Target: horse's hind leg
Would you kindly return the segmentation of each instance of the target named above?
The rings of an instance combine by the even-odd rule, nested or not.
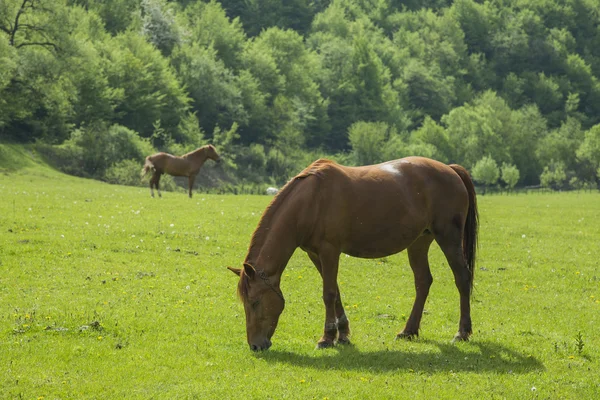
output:
[[[151,197],[154,197],[154,193],[153,186],[155,185],[156,177],[156,173],[155,171],[149,181],[149,185],[151,193]]]
[[[460,295],[460,317],[458,333],[454,336],[454,341],[467,341],[472,333],[472,325],[470,313],[470,300],[472,280],[472,272],[467,268],[467,264],[463,254],[462,243],[462,227],[458,228],[456,225],[452,225],[454,229],[449,229],[452,233],[441,235],[436,235],[436,240],[440,246],[452,270],[457,288]]]
[[[433,281],[428,260],[428,253],[430,245],[433,240],[433,236],[428,233],[419,238],[407,248],[410,265],[414,275],[414,279],[416,295],[411,313],[403,331],[398,334],[397,338],[411,339],[419,335],[418,334],[425,303],[428,296],[430,287]]]
[[[161,173],[159,171],[155,171],[150,181],[151,194],[153,198],[154,196],[154,194],[152,188],[153,184],[155,186],[159,197],[161,197],[161,195],[159,187],[159,182],[161,177]]]
[[[350,344],[349,336],[350,334],[349,321],[345,313],[342,302],[339,287],[337,284],[337,293],[335,301],[335,310],[337,326],[338,336],[337,341],[341,344]],[[318,255],[311,252],[307,252],[309,257],[317,269],[320,275],[322,276],[322,269],[321,262]]]

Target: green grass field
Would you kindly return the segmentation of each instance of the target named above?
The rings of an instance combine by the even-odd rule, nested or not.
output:
[[[287,302],[269,352],[253,353],[247,348],[243,307],[236,297],[237,278],[225,266],[241,266],[251,235],[270,197],[196,194],[191,200],[183,193],[163,193],[163,199],[151,199],[147,189],[116,186],[65,176],[36,161],[30,152],[16,146],[0,145],[0,398],[49,399],[65,398],[200,399],[250,398],[335,399],[347,398],[474,399],[591,399],[600,396],[600,256],[600,193],[573,193],[507,196],[480,196],[480,244],[472,308],[474,334],[470,343],[450,343],[458,325],[458,294],[444,258],[435,244],[430,254],[434,283],[427,303],[420,338],[411,342],[394,340],[409,314],[414,294],[412,274],[405,253],[374,261],[342,256],[339,279],[352,330],[352,346],[316,351],[315,345],[322,332],[324,314],[320,278],[305,254],[298,250],[285,271],[282,286]]]

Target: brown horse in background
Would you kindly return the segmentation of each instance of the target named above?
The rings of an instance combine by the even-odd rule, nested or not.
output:
[[[154,197],[153,185],[156,187],[159,197],[161,197],[159,186],[160,177],[164,173],[174,176],[187,176],[189,181],[189,196],[191,199],[193,186],[196,176],[208,158],[220,163],[220,157],[217,153],[214,145],[206,145],[186,154],[181,157],[162,152],[147,156],[141,175],[142,179],[150,170],[154,171],[150,181],[151,196]]]
[[[243,269],[228,268],[239,275],[238,292],[245,308],[247,340],[252,350],[268,350],[285,302],[280,286],[280,279],[288,261],[298,246],[305,251],[322,276],[325,311],[324,334],[318,342],[318,348],[332,347],[337,339],[337,343],[349,343],[349,323],[344,310],[337,281],[339,258],[342,253],[361,258],[376,258],[388,256],[407,249],[410,263],[414,276],[416,296],[412,310],[404,329],[396,337],[409,339],[418,335],[424,305],[433,281],[428,261],[428,251],[433,239],[440,246],[452,270],[460,296],[460,321],[455,340],[467,340],[472,332],[470,309],[470,298],[473,282],[477,236],[478,216],[474,186],[468,172],[459,165],[446,165],[436,161],[419,157],[411,157],[375,165],[359,167],[345,167],[328,160],[318,160],[290,181],[273,200],[264,213],[253,235]]]

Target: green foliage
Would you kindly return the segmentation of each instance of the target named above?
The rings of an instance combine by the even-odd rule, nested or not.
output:
[[[391,135],[390,128],[386,123],[372,123],[360,121],[353,124],[350,128],[348,133],[354,159],[356,165],[368,165],[382,162],[386,160],[385,153],[385,145]]]
[[[121,94],[118,102],[115,107],[115,112],[118,117],[116,122],[138,132],[144,137],[149,137],[153,131],[152,124],[159,119],[163,127],[168,131],[175,131],[182,118],[186,115],[189,100],[184,90],[176,77],[175,72],[166,59],[161,56],[160,52],[141,37],[133,33],[126,33],[111,39],[103,45],[106,59],[104,65],[110,85],[119,89]]]
[[[506,103],[493,92],[488,91],[472,103],[456,108],[442,118],[442,122],[447,125],[449,142],[453,145],[452,160],[458,160],[467,168],[471,168],[487,152],[492,158],[502,163],[510,160],[508,145],[513,129],[511,118],[512,114]]]
[[[200,2],[201,1],[191,3],[185,10],[184,14],[186,18],[187,29],[190,33],[193,42],[204,48],[211,48],[215,50],[217,58],[223,61],[226,68],[234,70],[238,70],[242,68],[242,62],[241,58],[244,48],[246,40],[246,36],[239,18],[230,20],[226,15],[221,2],[213,1],[208,3]]]
[[[238,176],[245,181],[255,182],[262,182],[265,178],[265,169],[267,162],[267,155],[266,157],[264,146],[259,144],[253,144],[249,147],[240,149],[237,155],[236,160],[239,172]]]
[[[511,164],[503,163],[501,170],[501,177],[502,181],[506,184],[507,188],[512,190],[518,182],[520,177],[519,171],[515,166]]]
[[[173,12],[167,6],[166,0],[141,0],[142,20],[142,32],[149,42],[153,44],[156,48],[160,50],[162,54],[166,56],[170,55],[174,47],[181,42],[180,34],[178,27],[175,23]]]
[[[108,167],[104,175],[104,179],[108,182],[114,184],[132,186],[141,186],[144,184],[140,179],[140,164],[139,160],[122,160]],[[161,178],[161,190],[165,190],[163,181]]]
[[[206,49],[196,46],[183,46],[174,51],[173,62],[184,85],[190,88],[188,92],[193,101],[192,108],[197,115],[201,127],[204,132],[211,132],[217,127],[229,126],[234,122],[245,126],[248,117],[243,105],[241,91],[237,85],[236,78],[231,71],[225,67],[224,63],[216,58],[216,51],[210,48]]]
[[[301,33],[305,33],[309,28],[315,14],[324,8],[330,1],[319,0],[315,1],[301,0],[290,0],[283,2],[276,0],[249,0],[245,1],[227,0],[221,0],[220,2],[227,11],[230,18],[239,17],[246,28],[247,33],[251,36],[257,36],[262,31],[272,27],[278,27],[282,29],[292,29]]]
[[[295,0],[291,1],[239,0],[0,0],[0,135],[8,140],[63,145],[60,151],[78,153],[67,141],[77,132],[93,126],[122,125],[144,138],[153,137],[159,125],[164,137],[153,142],[158,148],[180,153],[212,140],[213,132],[225,132],[235,124],[237,137],[229,146],[231,164],[227,179],[244,181],[244,170],[235,168],[235,156],[247,157],[253,145],[262,146],[266,159],[264,180],[284,181],[312,160],[307,158],[328,154],[352,164],[358,162],[349,134],[355,122],[384,123],[394,135],[385,136],[383,159],[418,154],[472,168],[484,155],[519,169],[519,185],[537,185],[544,168],[561,162],[568,180],[583,186],[595,180],[599,163],[594,152],[594,128],[600,121],[600,10],[593,0],[509,0],[484,2],[473,0]],[[382,142],[376,133],[371,142]]]
[[[480,160],[476,163],[472,169],[472,175],[475,181],[482,183],[490,186],[495,184],[500,176],[500,172],[496,162],[493,158],[489,156],[485,156]]]
[[[600,167],[600,125],[595,125],[587,131],[585,133],[583,141],[577,150],[576,155],[579,160],[587,164],[592,173]]]
[[[71,3],[76,4],[96,13],[101,18],[104,23],[105,28],[107,32],[114,36],[125,31],[131,27],[137,25],[137,18],[140,14],[140,0],[69,0]]]
[[[125,160],[133,160],[138,162],[138,178],[141,161],[148,155],[154,153],[154,149],[147,140],[142,139],[134,132],[122,126],[114,125],[109,128],[101,124],[74,130],[70,139],[60,146],[48,147],[45,150],[56,165],[64,171],[72,175],[105,179],[105,175],[108,169],[114,165]]]
[[[237,168],[236,160],[237,156],[237,147],[236,143],[239,138],[237,123],[233,123],[230,129],[224,131],[217,127],[213,133],[213,145],[217,148],[225,169],[236,170]]]
[[[555,162],[553,161],[550,166],[546,166],[540,176],[540,182],[542,186],[555,189],[559,189],[563,188],[564,184],[566,183],[567,177],[564,164],[560,162]]]
[[[0,36],[0,133],[5,133],[5,126],[11,122],[10,114],[13,107],[7,96],[11,82],[14,79],[18,64],[17,53],[14,47],[10,46],[8,42],[8,38],[4,36]]]
[[[417,155],[422,155],[446,163],[451,159],[453,150],[448,137],[448,132],[441,126],[429,117],[426,117],[420,128],[416,130],[411,134],[410,143],[414,146],[419,146],[423,149],[430,149],[429,154],[414,154]]]

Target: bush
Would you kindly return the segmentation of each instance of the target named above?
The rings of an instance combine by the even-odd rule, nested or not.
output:
[[[140,176],[140,163],[134,160],[124,160],[114,164],[108,168],[103,179],[110,183],[115,184],[131,186],[143,186],[144,184]]]
[[[500,175],[500,173],[496,161],[490,156],[484,157],[476,163],[472,170],[472,175],[474,180],[485,185],[494,185],[497,181]]]
[[[356,165],[366,165],[373,164],[385,161],[385,157],[382,151],[384,148],[389,136],[389,127],[387,124],[378,122],[368,122],[360,121],[354,123],[349,129],[348,135]]]
[[[125,127],[118,125],[114,125],[109,128],[102,124],[88,127],[83,127],[72,132],[69,140],[58,146],[41,146],[48,157],[62,171],[72,175],[104,179],[107,171],[117,164],[126,160],[138,162],[138,174],[145,156],[156,152],[147,139],[140,138],[137,133]],[[115,177],[116,171],[112,171],[111,179]],[[116,169],[123,169],[123,164]]]
[[[509,190],[512,190],[519,180],[520,176],[519,171],[517,167],[511,164],[503,163],[501,170],[501,179],[506,185]]]
[[[242,180],[248,180],[252,182],[259,182],[264,181],[266,174],[265,167],[267,163],[267,157],[265,154],[264,146],[260,144],[253,144],[248,147],[241,148],[237,157],[238,175]]]
[[[564,185],[567,179],[564,164],[561,162],[555,163],[553,162],[550,167],[546,166],[540,176],[540,182],[543,187],[547,187],[555,189],[561,189]]]

